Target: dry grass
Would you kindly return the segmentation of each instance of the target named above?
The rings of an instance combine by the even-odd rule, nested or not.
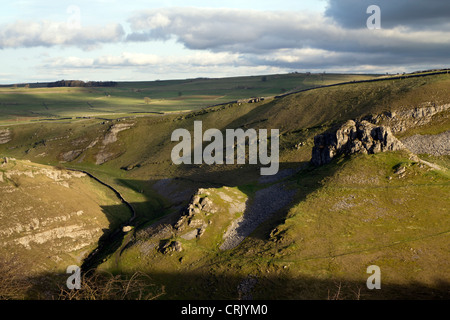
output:
[[[0,260],[0,300],[20,300],[24,299],[27,291],[31,288],[31,284],[25,276],[25,271],[23,266],[16,258],[8,259],[1,257]]]
[[[153,283],[151,278],[147,274],[140,272],[136,272],[129,277],[122,275],[116,275],[103,271],[96,271],[92,270],[83,274],[81,281],[81,288],[71,290],[64,286],[60,286],[59,300],[153,300],[165,295],[165,290],[164,286],[159,287]]]

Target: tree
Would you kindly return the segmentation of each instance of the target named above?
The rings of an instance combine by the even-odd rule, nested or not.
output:
[[[148,104],[150,103],[151,99],[149,97],[145,97],[144,100],[145,103]]]

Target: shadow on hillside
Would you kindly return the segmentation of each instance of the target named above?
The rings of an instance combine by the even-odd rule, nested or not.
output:
[[[115,275],[115,284],[100,282],[94,284],[87,278],[83,278],[84,283],[89,284],[91,291],[83,298],[116,300],[121,299],[138,299],[136,292],[140,291],[143,296],[154,296],[164,293],[157,298],[163,300],[311,300],[382,300],[386,299],[426,300],[450,299],[450,283],[446,281],[437,281],[433,287],[416,282],[412,282],[408,284],[386,283],[382,282],[381,289],[369,290],[366,285],[366,280],[356,281],[343,278],[327,279],[322,279],[311,277],[290,277],[286,275],[265,275],[254,277],[249,281],[249,276],[230,275],[206,272],[182,272],[174,273],[128,274]],[[27,299],[57,300],[62,298],[60,294],[62,289],[69,291],[66,286],[66,281],[70,274],[45,273],[28,280],[32,285],[27,294]],[[124,295],[125,290],[131,287],[135,288]],[[140,281],[130,283],[130,279]],[[113,275],[105,275],[111,279]]]
[[[288,208],[304,200],[308,195],[320,187],[320,180],[334,172],[335,166],[325,166],[321,168],[315,168],[304,162],[284,163],[280,166],[279,176],[270,176],[262,177],[258,175],[259,169],[254,166],[243,166],[229,170],[225,173],[221,170],[213,171],[203,170],[194,166],[194,170],[186,170],[189,174],[170,179],[140,180],[121,179],[116,181],[119,185],[126,186],[142,193],[147,200],[140,203],[126,203],[126,206],[133,209],[136,217],[107,230],[99,240],[98,246],[84,261],[82,267],[84,271],[95,268],[114,253],[119,260],[119,255],[128,243],[132,243],[134,238],[121,230],[126,226],[133,226],[137,230],[150,225],[156,230],[165,226],[175,224],[193,196],[199,188],[219,188],[225,186],[239,188],[249,199],[244,216],[251,214],[255,217],[254,211],[258,211],[255,223],[245,224],[236,230],[237,236],[242,239],[250,237],[261,240],[268,240],[272,230],[284,221]],[[290,195],[281,202],[281,207],[270,206],[271,202],[277,202],[276,198],[270,198],[269,194],[259,196],[257,201],[253,201],[257,193],[276,190],[282,192],[274,197],[279,197],[290,189]],[[120,208],[124,209],[124,204],[117,206],[104,206],[103,210],[108,218],[108,212],[116,211]],[[250,182],[244,185],[231,183],[236,177],[239,182],[245,181]],[[280,185],[287,189],[277,190]],[[286,176],[285,171],[290,171]],[[221,179],[224,174],[226,179]],[[110,221],[111,226],[114,221]]]
[[[365,282],[352,281],[344,278],[326,279],[307,277],[291,277],[289,273],[271,272],[258,277],[258,281],[250,291],[242,289],[242,283],[248,276],[221,274],[203,265],[203,272],[163,273],[149,274],[152,284],[156,284],[156,288],[164,287],[165,293],[160,299],[202,299],[206,300],[251,298],[272,300],[333,299],[450,299],[450,282],[437,280],[433,287],[414,282],[408,284],[382,283],[382,290],[367,290]],[[144,190],[162,182],[158,179],[145,181],[124,179],[116,182],[128,186],[135,186],[137,190],[141,190],[147,198],[146,202],[129,204],[136,209],[137,216],[145,218],[125,222],[113,231],[103,236],[100,242],[99,254],[83,265],[83,272],[94,268],[108,256],[122,250],[132,238],[128,238],[129,233],[122,232],[122,226],[130,225],[140,226],[149,223],[158,224],[165,216],[164,223],[170,223],[176,220],[177,214],[176,208],[182,208],[189,200],[196,188],[218,186],[212,183],[218,172],[205,172],[203,175],[197,172],[169,180],[179,183],[178,187],[172,190],[166,186],[166,201],[159,201],[157,206],[151,198],[154,193]],[[319,188],[323,179],[333,174],[342,164],[333,162],[318,169],[300,162],[285,164],[289,168],[304,166],[300,172],[283,178],[285,182],[298,190],[292,204],[303,201],[307,196]],[[28,299],[56,299],[69,274],[46,273],[29,280],[34,285],[28,292]],[[281,211],[249,236],[266,240],[274,227],[284,221],[286,211]],[[230,170],[229,174],[243,176],[248,168]],[[237,186],[251,197],[254,193],[253,188]],[[225,260],[218,263],[220,268],[225,270],[229,262]],[[259,185],[254,181],[253,187],[257,188],[266,186],[277,181]],[[143,211],[152,206],[154,210],[151,214]],[[103,208],[105,212],[110,212],[114,206]],[[122,277],[131,278],[132,274],[121,274]],[[172,220],[166,216],[173,211]],[[170,201],[172,196],[177,201]],[[205,180],[210,182],[205,185]]]
[[[125,246],[124,240],[131,241],[125,238],[126,233],[122,231],[123,227],[132,226],[138,229],[142,226],[152,224],[155,228],[159,225],[175,224],[183,210],[188,205],[189,201],[199,188],[219,188],[224,186],[237,187],[249,197],[250,203],[254,194],[254,190],[266,188],[273,184],[284,180],[286,185],[296,188],[298,187],[298,174],[293,173],[303,167],[308,167],[306,163],[283,163],[280,167],[280,176],[260,178],[259,173],[259,168],[247,165],[243,166],[226,166],[214,171],[209,167],[186,166],[185,175],[169,179],[156,179],[144,180],[118,179],[115,184],[131,189],[142,194],[144,202],[128,203],[115,188],[116,196],[123,199],[123,203],[115,206],[102,206],[103,211],[110,222],[109,228],[105,230],[98,242],[98,247],[83,261],[82,270],[88,270],[94,268],[103,262],[106,258]],[[311,176],[306,184],[304,182],[290,204],[295,204],[302,200],[319,186],[319,180],[323,178],[323,175]],[[119,223],[113,213],[128,211],[131,218]],[[283,220],[286,210],[276,210],[268,215],[269,219],[277,211],[277,219]],[[255,236],[266,240],[271,230],[267,230],[263,234],[259,233]],[[282,175],[286,171],[292,170],[292,175]],[[231,183],[236,180],[241,183]],[[258,179],[261,181],[266,183],[258,183]],[[228,169],[225,173],[222,169]],[[284,207],[289,206],[285,202]]]

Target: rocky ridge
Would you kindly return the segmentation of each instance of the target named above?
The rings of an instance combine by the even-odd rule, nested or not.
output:
[[[444,155],[449,153],[448,139],[449,135],[448,131],[436,136],[425,136],[417,135],[404,139],[401,141],[394,136],[395,133],[403,132],[411,128],[419,127],[430,123],[435,115],[449,110],[450,104],[437,105],[429,104],[411,109],[368,116],[360,120],[349,120],[342,125],[314,137],[314,146],[312,152],[311,163],[318,166],[329,163],[335,157],[344,154],[346,155],[358,153],[372,154],[380,152],[391,151],[406,149],[414,153],[426,153],[436,155]],[[448,117],[448,113],[443,115]]]
[[[8,129],[1,129],[0,132],[0,144],[5,144],[11,141],[12,140],[11,135],[11,131]]]
[[[314,137],[314,144],[311,161],[315,165],[321,165],[329,163],[335,157],[342,154],[352,154],[359,153],[372,154],[387,151],[393,151],[405,148],[401,142],[394,136],[390,128],[386,126],[377,126],[365,120],[361,121],[348,120],[347,122],[335,130],[323,133]]]
[[[430,103],[428,103],[421,106],[412,109],[400,111],[392,112],[387,112],[382,114],[376,115],[372,115],[364,119],[374,124],[378,125],[382,124],[391,128],[392,133],[397,133],[406,131],[410,128],[422,126],[427,124],[432,121],[432,117],[437,114],[446,111],[450,109],[450,104],[435,105]]]

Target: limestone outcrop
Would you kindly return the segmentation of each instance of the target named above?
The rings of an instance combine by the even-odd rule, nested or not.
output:
[[[216,213],[218,210],[217,206],[214,204],[208,196],[209,192],[207,190],[201,188],[197,192],[191,199],[190,203],[187,207],[183,212],[181,216],[174,226],[175,230],[179,233],[184,233],[180,236],[186,240],[191,240],[195,238],[200,238],[203,234],[207,226],[207,223],[204,218],[204,214],[208,215]]]
[[[364,120],[360,121],[349,120],[346,123],[334,130],[329,131],[314,137],[314,146],[312,152],[312,157],[311,162],[315,165],[322,165],[330,162],[335,157],[342,154],[352,154],[359,153],[372,154],[387,151],[391,151],[404,149],[403,145],[392,133],[391,129],[386,126],[378,126]]]
[[[442,133],[434,135],[415,135],[402,139],[402,143],[412,152],[416,154],[428,154],[436,156],[450,155],[450,130],[449,130]]]
[[[118,141],[118,134],[122,131],[127,130],[133,127],[135,125],[132,123],[119,123],[111,126],[108,131],[105,135],[103,139],[102,144],[99,148],[99,152],[95,155],[96,162],[95,162],[98,166],[113,159],[120,155],[116,152],[105,150],[105,147]]]
[[[431,122],[434,115],[444,112],[450,109],[450,104],[435,105],[431,103],[426,103],[415,108],[407,110],[387,112],[381,114],[368,116],[365,120],[366,120],[377,125],[382,125],[389,126],[394,134],[408,130],[408,129],[425,125]],[[446,116],[448,117],[448,112]]]
[[[0,129],[0,144],[5,144],[11,141],[12,140],[11,135],[11,131],[8,129]]]

